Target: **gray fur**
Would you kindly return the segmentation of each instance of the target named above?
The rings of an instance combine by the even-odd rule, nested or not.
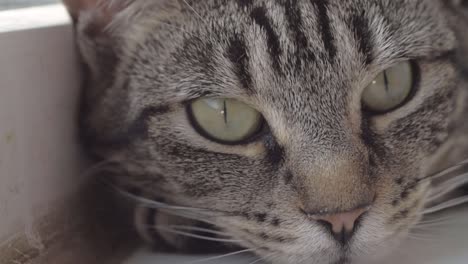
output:
[[[101,159],[116,161],[121,172],[113,177],[121,188],[141,190],[147,198],[164,200],[168,204],[207,209],[203,217],[240,242],[240,247],[255,248],[256,253],[275,263],[344,263],[365,255],[373,256],[391,250],[420,219],[430,187],[427,181],[417,180],[438,169],[430,165],[451,166],[459,156],[441,161],[447,149],[463,153],[465,141],[460,139],[468,129],[462,122],[467,100],[466,81],[459,73],[466,67],[456,60],[456,54],[465,54],[465,36],[458,31],[464,20],[448,2],[431,0],[257,0],[201,0],[197,1],[135,0],[114,14],[113,18],[96,26],[100,11],[92,10],[78,15],[78,42],[89,71],[82,120],[83,133],[93,154]],[[190,100],[206,95],[234,98],[247,103],[262,113],[268,124],[268,131],[256,141],[244,145],[228,146],[209,141],[194,130],[188,121],[185,109]],[[413,99],[399,109],[384,115],[369,116],[361,111],[361,94],[368,83],[380,72],[400,61],[410,59],[417,61],[421,75],[418,90]],[[310,220],[301,212],[300,207],[316,212],[346,211],[364,204],[373,204],[346,249],[337,243],[321,225]],[[231,57],[242,53],[236,61]]]

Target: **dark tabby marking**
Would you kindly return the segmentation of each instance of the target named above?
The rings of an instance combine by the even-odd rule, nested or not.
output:
[[[372,46],[373,37],[368,24],[369,23],[366,17],[365,10],[364,10],[358,15],[353,15],[352,20],[353,29],[358,40],[360,53],[364,56],[366,65],[372,64],[373,59],[372,50],[373,44]]]
[[[282,53],[281,46],[279,42],[279,38],[274,29],[269,18],[267,16],[267,11],[265,7],[257,7],[252,10],[251,15],[252,18],[258,26],[265,31],[267,38],[267,45],[270,56],[273,63],[273,67],[278,74],[282,72],[280,64],[280,57]]]
[[[270,223],[274,226],[277,227],[279,227],[281,222],[280,219],[276,218],[273,218],[272,222]]]
[[[320,29],[324,46],[329,56],[329,61],[333,61],[336,55],[337,51],[336,47],[334,43],[334,39],[330,25],[330,19],[328,13],[328,0],[310,0],[312,4],[316,6],[317,12],[318,22]]]
[[[267,154],[266,152],[267,160],[271,165],[272,167],[273,168],[281,166],[282,162],[284,161],[284,157],[285,153],[284,152],[284,148],[279,145],[272,137],[268,137],[265,141],[265,145],[267,149]]]
[[[239,78],[243,88],[249,93],[253,93],[252,84],[252,80],[251,76],[249,72],[249,68],[248,64],[249,60],[246,47],[245,45],[245,41],[241,39],[241,37],[237,35],[234,35],[231,40],[228,49],[227,53],[229,58],[234,65],[236,74]]]
[[[253,3],[253,0],[237,0],[237,2],[241,8],[251,7]]]
[[[261,223],[265,222],[267,217],[267,214],[265,213],[256,213],[255,216],[256,220]]]
[[[304,33],[305,28],[304,28],[301,11],[298,5],[298,1],[294,0],[289,0],[284,3],[285,12],[288,23],[289,29],[292,33],[294,37],[294,41],[296,44],[294,57],[293,55],[292,58],[295,58],[295,62],[290,64],[292,64],[292,69],[297,70],[304,66],[303,63],[307,62],[311,63],[316,60],[315,55],[310,48],[308,40]]]
[[[290,185],[293,179],[293,175],[292,172],[289,171],[285,173],[284,176],[284,181],[286,185]]]
[[[393,224],[396,223],[401,220],[407,218],[408,215],[410,211],[407,209],[405,209],[400,211],[392,217],[389,221],[389,223]]]
[[[384,255],[418,224],[419,217],[435,205],[428,198],[434,188],[444,188],[448,183],[431,182],[432,172],[451,166],[462,158],[468,149],[468,127],[466,120],[468,108],[467,58],[468,50],[466,1],[424,0],[399,1],[393,0],[206,0],[177,1],[171,0],[113,0],[110,9],[107,1],[89,0],[65,0],[75,18],[78,47],[84,60],[86,77],[80,125],[86,148],[98,161],[115,161],[113,184],[136,195],[161,196],[168,204],[167,214],[153,209],[136,211],[137,227],[143,237],[149,240],[159,239],[180,251],[189,252],[206,250],[200,241],[158,230],[156,226],[182,222],[192,228],[206,228],[230,238],[220,245],[230,248],[252,248],[257,255],[274,264],[293,263],[340,264],[357,262],[354,256]],[[231,98],[249,105],[264,117],[258,133],[245,141],[228,144],[203,135],[189,111],[192,101],[201,97]],[[414,64],[413,85],[410,94],[403,103],[385,114],[373,112],[363,98],[364,92],[379,74],[403,63]],[[319,222],[331,223],[338,218],[334,214],[347,215],[354,232],[332,232]],[[192,231],[211,239],[211,232]],[[387,74],[387,82],[392,85],[392,74]],[[182,212],[191,212],[186,218],[179,216]]]

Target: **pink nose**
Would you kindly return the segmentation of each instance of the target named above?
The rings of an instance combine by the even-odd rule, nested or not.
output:
[[[323,224],[328,227],[335,239],[339,241],[340,243],[345,244],[350,240],[355,230],[357,224],[363,214],[368,211],[369,207],[365,207],[346,212],[328,215],[322,215],[318,216],[310,215],[310,218],[319,222]]]

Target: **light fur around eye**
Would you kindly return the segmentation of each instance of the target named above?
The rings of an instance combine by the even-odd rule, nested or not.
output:
[[[387,69],[379,74],[365,89],[362,96],[362,102],[365,109],[372,112],[379,113],[383,113],[388,112],[400,106],[408,99],[415,87],[415,70],[410,61],[406,61]]]
[[[395,255],[410,256],[411,250],[407,242],[426,229],[426,223],[444,213],[439,211],[467,201],[466,192],[459,192],[466,166],[451,170],[468,151],[468,126],[465,119],[468,108],[468,79],[461,75],[467,66],[461,55],[468,54],[468,40],[464,34],[467,23],[447,9],[444,1],[413,0],[409,1],[382,0],[250,1],[215,0],[193,1],[156,0],[66,0],[75,20],[78,46],[86,66],[82,109],[79,121],[80,133],[92,160],[102,160],[91,171],[141,205],[135,211],[135,224],[142,237],[155,245],[156,250],[175,249],[182,253],[213,254],[253,253],[259,262],[275,264],[345,264],[399,262]],[[211,259],[218,263],[224,260],[222,255]],[[356,110],[360,105],[364,113],[361,117]],[[418,60],[405,62],[402,57]],[[452,23],[460,28],[455,33]]]
[[[262,115],[256,110],[239,101],[233,99],[219,98],[200,98],[191,103],[188,113],[193,125],[198,132],[209,139],[223,143],[235,144],[254,136],[259,130],[263,122]]]

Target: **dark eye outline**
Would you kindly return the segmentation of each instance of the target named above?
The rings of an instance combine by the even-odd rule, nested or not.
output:
[[[261,140],[262,137],[268,134],[269,129],[265,119],[262,114],[259,126],[256,132],[249,136],[241,140],[235,141],[229,141],[221,140],[209,134],[205,129],[200,126],[195,117],[193,113],[192,107],[192,103],[201,98],[195,98],[184,103],[185,105],[186,112],[189,122],[196,132],[205,138],[209,140],[219,144],[231,146],[242,145],[248,145]]]
[[[419,90],[420,86],[421,78],[421,69],[418,63],[414,60],[410,60],[409,63],[410,63],[413,83],[412,83],[410,92],[402,102],[394,107],[384,111],[371,110],[364,104],[361,96],[361,103],[362,111],[366,113],[367,115],[371,116],[375,116],[387,114],[396,110],[402,107],[408,103],[413,100]]]

